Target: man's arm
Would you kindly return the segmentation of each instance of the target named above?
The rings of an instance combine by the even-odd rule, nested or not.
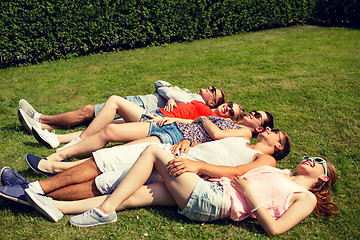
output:
[[[168,168],[170,175],[174,176],[178,176],[186,172],[196,172],[207,175],[214,178],[227,177],[231,179],[238,175],[242,175],[247,172],[260,166],[267,165],[275,167],[276,165],[276,160],[269,155],[265,154],[256,154],[254,160],[250,163],[236,166],[236,167],[223,166],[215,165],[199,161],[195,161],[188,159],[184,158],[176,157],[172,160],[168,162]]]
[[[183,89],[178,88],[180,87],[174,86],[169,87],[159,87],[157,90],[158,94],[167,100],[172,99],[173,99],[178,103],[188,103],[194,100],[203,101],[203,100],[201,96],[196,94],[192,94],[190,91]]]
[[[169,83],[165,81],[160,80],[158,81],[157,81],[154,83],[155,87],[156,90],[161,87],[169,87],[173,86]]]

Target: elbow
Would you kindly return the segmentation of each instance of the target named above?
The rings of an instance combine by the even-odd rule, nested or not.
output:
[[[269,237],[273,237],[278,235],[280,235],[275,232],[267,232],[267,234]]]
[[[209,134],[212,139],[217,140],[223,139],[224,137],[222,134],[218,133],[211,133],[213,134]]]
[[[283,233],[284,232],[274,229],[267,229],[266,232],[270,238],[271,237],[277,236]]]

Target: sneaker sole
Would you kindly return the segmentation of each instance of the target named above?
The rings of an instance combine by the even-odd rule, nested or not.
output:
[[[117,221],[117,218],[113,220],[108,222],[101,222],[92,224],[82,225],[75,223],[70,219],[69,222],[71,225],[78,227],[91,227],[105,224],[112,223]]]
[[[7,199],[11,200],[15,202],[20,203],[27,206],[31,206],[30,203],[24,200],[23,200],[13,197],[10,196],[2,193],[0,191],[0,196]]]
[[[33,195],[38,193],[35,193],[31,192],[31,190],[27,191],[27,188],[25,191],[25,195],[31,206],[33,207],[49,219],[50,221],[55,222],[59,221],[62,218],[59,218],[53,214],[41,203],[41,202]]]
[[[45,146],[46,148],[51,149],[56,148],[54,147],[49,143],[47,142],[45,137],[44,137],[40,134],[33,128],[32,131],[32,133],[37,141]]]
[[[20,122],[25,129],[25,130],[31,134],[32,134],[32,128],[31,126],[26,120],[23,116],[21,112],[20,111],[19,109],[18,111],[18,118]]]

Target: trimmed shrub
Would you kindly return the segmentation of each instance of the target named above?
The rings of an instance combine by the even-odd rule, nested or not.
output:
[[[36,63],[42,61],[69,58],[81,55],[170,43],[175,42],[192,41],[196,39],[221,36],[246,31],[292,25],[305,23],[312,16],[314,5],[314,0],[151,0],[64,0],[60,1],[28,0],[1,0],[0,5],[1,14],[0,19],[0,67],[15,66],[21,64]]]
[[[314,10],[314,23],[318,24],[335,25],[349,26],[356,27],[360,27],[360,0],[317,0],[315,9]]]

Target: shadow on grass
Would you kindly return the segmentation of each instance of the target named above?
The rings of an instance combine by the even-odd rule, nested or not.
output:
[[[180,222],[187,225],[194,226],[205,226],[214,225],[219,226],[236,228],[243,229],[252,234],[258,234],[263,235],[267,238],[267,235],[259,223],[256,219],[248,218],[242,221],[236,222],[229,219],[223,219],[209,222],[195,221],[191,220],[184,216],[178,213],[178,207],[147,207],[143,208],[150,212],[153,216],[161,218],[165,218],[169,221],[174,222]],[[134,209],[128,209],[118,213],[120,214],[126,211],[136,210]],[[132,214],[130,211],[126,214]],[[139,207],[135,209],[140,209]]]

